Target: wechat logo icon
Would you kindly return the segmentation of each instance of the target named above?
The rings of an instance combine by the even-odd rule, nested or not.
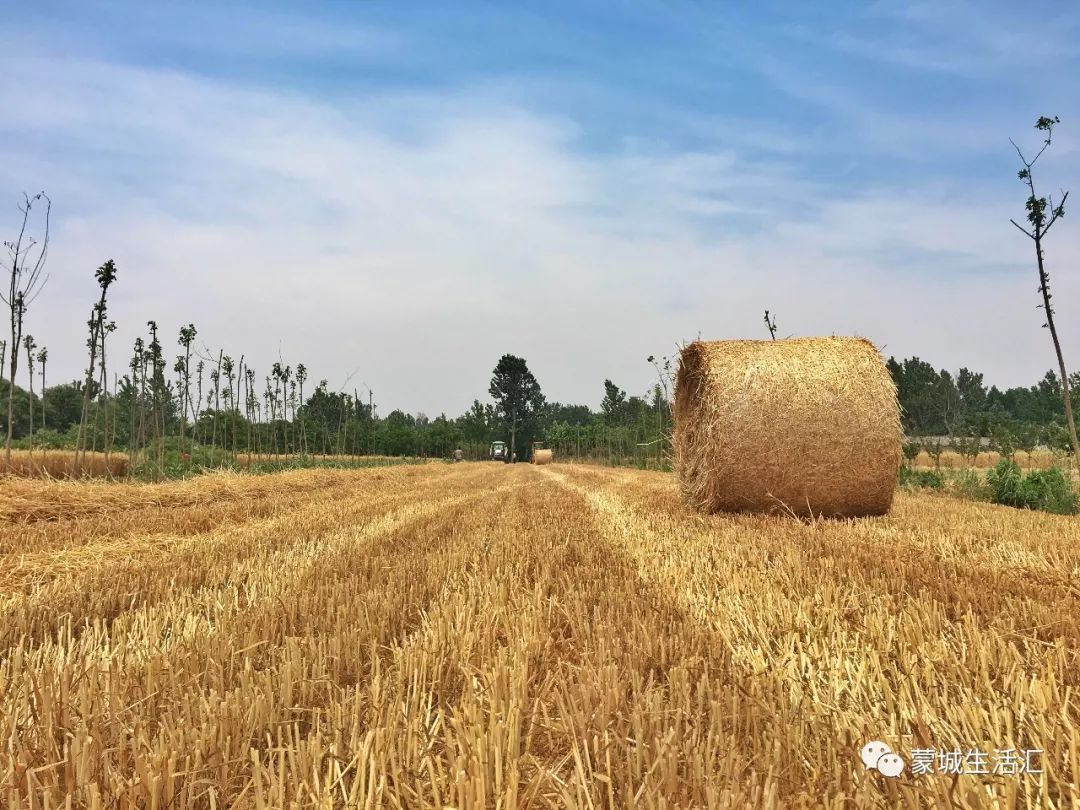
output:
[[[884,742],[875,740],[868,743],[861,749],[860,757],[865,767],[869,770],[876,770],[884,776],[890,778],[895,778],[901,775],[905,767],[905,762],[899,755],[892,751],[891,747]]]

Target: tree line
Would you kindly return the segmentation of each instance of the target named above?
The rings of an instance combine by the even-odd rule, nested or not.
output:
[[[10,333],[0,341],[0,369],[6,366],[7,380],[0,380],[0,397],[6,404],[5,460],[9,463],[12,446],[73,448],[76,453],[124,451],[161,472],[174,455],[182,463],[205,451],[234,458],[241,452],[268,457],[365,454],[445,456],[460,448],[471,458],[485,457],[490,441],[507,441],[518,458],[527,459],[533,442],[544,441],[558,454],[619,463],[664,464],[669,459],[671,415],[671,359],[648,357],[659,381],[641,396],[629,396],[611,380],[605,380],[600,409],[548,401],[523,358],[503,354],[493,370],[486,403],[477,398],[466,413],[458,417],[415,415],[396,410],[378,419],[369,389],[366,404],[357,391],[332,391],[325,380],[310,388],[305,364],[280,361],[260,375],[243,356],[195,350],[196,326],[190,323],[179,330],[173,363],[155,321],[148,321],[146,335],[137,338],[119,374],[107,363],[114,349],[108,339],[117,326],[108,316],[108,294],[119,273],[109,259],[94,272],[100,290],[87,322],[87,365],[83,379],[47,386],[48,351],[27,330],[29,310],[45,285],[51,200],[42,192],[23,196],[18,234],[8,242],[7,284],[0,286],[0,299],[8,309]],[[887,364],[897,388],[906,433],[992,441],[1003,449],[1043,446],[1071,450],[1080,465],[1080,449],[1072,412],[1080,405],[1080,373],[1068,374],[1057,329],[1044,248],[1046,236],[1064,215],[1067,191],[1056,200],[1036,194],[1034,167],[1051,144],[1057,117],[1041,116],[1034,126],[1042,138],[1041,148],[1030,158],[1014,143],[1021,165],[1016,177],[1025,185],[1026,226],[1010,221],[1032,241],[1038,275],[1040,304],[1058,364],[1033,386],[1004,389],[984,384],[983,375],[964,367],[954,374],[914,357],[900,361],[890,357]],[[772,340],[777,336],[776,317],[766,309],[764,320]],[[26,389],[15,382],[24,357]],[[35,215],[42,236],[34,237]]]
[[[1030,449],[1039,445],[1061,450],[1070,449],[1070,439],[1064,406],[1063,391],[1059,376],[1051,369],[1033,386],[1001,389],[994,385],[986,386],[983,374],[964,367],[955,373],[936,368],[916,356],[900,361],[890,356],[886,364],[896,385],[902,412],[902,424],[907,435],[964,438],[978,438],[1009,442],[1021,449]],[[1074,373],[1070,377],[1070,398],[1074,409],[1080,406],[1080,374]]]
[[[241,355],[196,350],[197,327],[189,322],[172,338],[174,361],[156,322],[149,320],[117,372],[110,364],[116,351],[109,340],[117,325],[109,318],[108,296],[119,275],[112,259],[94,271],[99,290],[87,320],[86,369],[82,379],[47,385],[48,351],[24,332],[29,305],[43,284],[41,252],[27,265],[27,246],[37,243],[22,236],[12,251],[20,258],[4,299],[11,302],[12,340],[0,340],[0,365],[6,360],[10,379],[0,381],[0,394],[7,405],[7,453],[12,446],[73,449],[77,454],[123,451],[159,474],[170,464],[215,462],[242,454],[264,457],[371,455],[449,457],[459,448],[467,458],[485,458],[491,441],[505,440],[519,459],[528,460],[533,442],[542,442],[560,455],[610,463],[665,466],[670,462],[671,400],[671,360],[648,357],[658,380],[643,395],[630,395],[610,379],[603,380],[601,407],[548,401],[524,358],[504,354],[494,367],[486,401],[477,398],[461,416],[410,414],[397,409],[379,419],[370,394],[365,402],[358,390],[332,391],[325,379],[311,386],[304,363],[275,362],[262,376]],[[890,357],[886,363],[896,385],[908,435],[990,439],[1004,447],[1069,449],[1070,440],[1061,380],[1052,369],[1033,386],[1002,389],[985,383],[983,374],[964,367],[954,374],[916,357],[900,360]],[[1072,374],[1069,395],[1075,408],[1080,406],[1080,375]],[[26,387],[11,384],[24,357]],[[41,196],[25,200],[24,216],[30,212]]]
[[[460,448],[467,458],[485,458],[491,441],[506,441],[519,460],[528,460],[533,442],[543,442],[559,455],[612,463],[663,466],[670,464],[671,400],[671,359],[648,357],[658,380],[643,395],[630,395],[610,379],[604,379],[600,408],[548,401],[524,358],[504,354],[494,367],[486,401],[477,398],[461,416],[410,414],[397,409],[379,419],[369,390],[366,403],[358,391],[332,391],[325,379],[312,386],[304,363],[275,362],[262,376],[240,355],[196,349],[197,327],[189,322],[172,338],[174,361],[156,322],[149,320],[117,372],[109,363],[116,353],[109,340],[117,325],[109,317],[108,296],[119,275],[115,261],[107,260],[94,272],[99,291],[87,321],[86,368],[82,379],[47,385],[48,352],[25,329],[29,307],[44,283],[43,264],[48,236],[39,243],[25,236],[27,220],[36,202],[49,200],[42,195],[24,200],[24,226],[17,241],[9,244],[15,269],[3,299],[10,303],[12,340],[0,340],[0,365],[6,361],[9,380],[0,380],[0,396],[7,405],[7,453],[12,446],[74,449],[77,454],[123,451],[160,474],[168,464],[213,462],[243,454],[265,457],[369,455],[448,457]],[[1002,389],[984,384],[984,375],[964,367],[954,374],[916,357],[900,360],[890,357],[886,363],[896,385],[908,435],[990,439],[1004,447],[1068,449],[1070,440],[1062,381],[1052,369],[1033,386]],[[1072,374],[1069,394],[1074,407],[1080,406],[1080,375]],[[13,384],[23,356],[26,387]],[[774,339],[775,321],[767,321]]]

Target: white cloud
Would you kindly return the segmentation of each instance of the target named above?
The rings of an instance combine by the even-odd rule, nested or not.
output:
[[[681,339],[763,336],[763,308],[778,311],[781,333],[863,333],[902,355],[917,353],[938,364],[975,366],[996,383],[1033,383],[1052,362],[1038,322],[1027,245],[1007,226],[1008,206],[979,187],[964,195],[943,180],[840,194],[795,163],[747,158],[746,138],[718,136],[715,151],[682,152],[634,141],[619,153],[589,154],[577,149],[578,127],[487,91],[361,97],[329,103],[303,94],[245,87],[177,72],[146,70],[89,60],[56,63],[22,60],[3,75],[5,93],[33,81],[37,88],[17,124],[7,123],[0,140],[21,161],[0,166],[0,189],[47,188],[57,204],[50,282],[31,316],[31,330],[50,350],[51,380],[77,375],[96,266],[111,256],[121,268],[113,299],[115,369],[148,318],[155,318],[170,342],[180,324],[193,321],[207,346],[245,357],[264,374],[280,352],[336,387],[354,370],[375,389],[381,409],[460,413],[474,397],[485,398],[490,370],[504,351],[525,355],[551,399],[598,403],[606,376],[635,393],[649,384],[648,354],[668,354]],[[1077,262],[1076,240],[1063,230],[1051,258],[1062,270],[1056,293],[1063,311],[1080,299],[1080,285],[1063,271]],[[1080,350],[1080,335],[1065,329],[1072,354]]]

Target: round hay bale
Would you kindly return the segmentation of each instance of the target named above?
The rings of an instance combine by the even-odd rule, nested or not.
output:
[[[674,442],[677,474],[683,498],[690,506],[705,512],[761,512],[816,516],[848,517],[883,514],[890,510],[902,455],[900,412],[894,383],[877,349],[866,339],[833,337],[785,340],[694,342],[683,349],[676,380]]]
[[[539,465],[545,465],[553,462],[553,451],[549,449],[536,449],[532,455],[532,463]]]

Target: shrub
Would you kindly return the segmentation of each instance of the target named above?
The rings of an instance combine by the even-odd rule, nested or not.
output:
[[[1029,508],[1036,509],[1056,514],[1075,514],[1078,508],[1077,495],[1067,474],[1058,467],[1030,472],[1024,479],[1024,488]]]
[[[951,487],[958,496],[971,500],[986,501],[992,499],[992,492],[986,480],[976,470],[966,469],[958,472],[951,480]]]
[[[924,488],[938,490],[943,489],[945,484],[943,475],[938,470],[917,470],[903,466],[899,469],[899,484],[907,488]]]
[[[61,433],[53,429],[38,429],[33,436],[32,445],[33,449],[69,449],[71,446],[65,433]],[[13,441],[12,446],[19,449],[31,449],[31,438],[27,436]]]
[[[1056,467],[1029,472],[1026,476],[1022,474],[1018,465],[1009,460],[1003,460],[986,475],[994,502],[1004,505],[1061,514],[1075,514],[1078,510],[1078,497],[1069,477],[1062,469]]]
[[[1018,464],[1010,459],[1003,459],[987,473],[987,483],[991,491],[992,499],[995,503],[1019,508],[1023,508],[1027,505],[1024,491],[1023,476]]]

